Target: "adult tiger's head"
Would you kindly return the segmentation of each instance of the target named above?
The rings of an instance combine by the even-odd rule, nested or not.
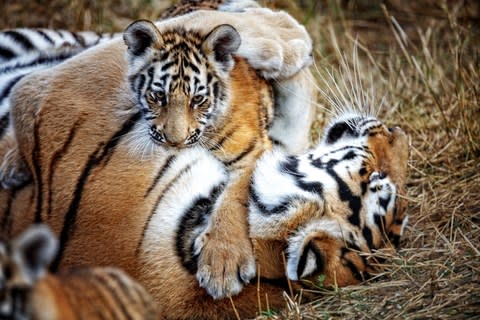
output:
[[[323,284],[340,286],[359,283],[369,278],[371,274],[377,271],[378,259],[368,255],[379,249],[397,247],[408,219],[406,212],[407,205],[406,194],[407,166],[409,151],[408,137],[400,127],[389,128],[377,118],[356,114],[346,114],[334,119],[326,129],[322,142],[312,153],[310,160],[313,167],[323,169],[331,182],[324,185],[324,202],[326,209],[321,218],[313,219],[289,239],[289,259],[287,272],[291,279],[305,278],[320,273],[327,275]]]
[[[342,286],[360,283],[376,271],[368,254],[382,248],[392,248],[397,245],[407,220],[405,212],[406,207],[405,192],[407,175],[408,137],[400,128],[389,128],[376,118],[355,114],[347,114],[335,118],[326,129],[323,140],[310,152],[297,156],[288,156],[280,152],[267,153],[258,161],[251,185],[249,222],[251,237],[256,240],[257,251],[267,255],[274,242],[284,243],[287,248],[286,275],[292,280],[314,279],[320,274],[325,275],[324,286],[337,285]],[[271,260],[258,258],[260,268],[265,276],[270,276],[266,270],[273,270],[269,265]]]
[[[129,62],[128,79],[131,88],[138,101],[138,105],[148,124],[150,138],[157,144],[182,148],[192,146],[200,140],[205,130],[215,124],[216,119],[225,112],[229,96],[228,89],[228,75],[234,64],[232,55],[240,45],[240,35],[232,26],[224,24],[217,27],[205,36],[192,31],[178,29],[162,32],[151,22],[144,20],[139,20],[127,27],[124,33],[124,40],[128,47],[127,56]]]
[[[327,128],[323,137],[320,149],[327,148],[336,150],[348,147],[361,147],[367,155],[361,163],[361,169],[358,171],[360,180],[370,176],[373,172],[378,172],[383,176],[388,176],[399,190],[399,194],[405,195],[406,190],[407,166],[409,151],[409,144],[408,137],[402,129],[398,127],[388,127],[376,117],[354,113],[347,113],[334,119]],[[405,197],[398,197],[396,202],[397,212],[405,212],[406,202]]]

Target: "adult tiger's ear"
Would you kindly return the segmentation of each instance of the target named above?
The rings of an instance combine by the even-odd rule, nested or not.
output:
[[[230,71],[233,66],[232,54],[240,47],[241,41],[240,35],[236,29],[232,26],[227,24],[222,24],[213,29],[206,37],[202,46],[203,51],[207,56],[211,56],[214,60],[222,65],[222,69],[227,72]]]
[[[147,48],[151,47],[154,43],[160,41],[160,35],[159,31],[155,25],[151,21],[147,20],[137,20],[130,24],[124,31],[123,36],[124,41],[128,48],[128,52],[135,56],[139,56],[144,54]]]
[[[25,285],[31,285],[44,276],[48,267],[57,253],[58,249],[58,240],[50,230],[49,228],[43,225],[34,225],[15,238],[12,243],[12,259],[18,268],[19,274],[18,272],[17,280],[22,282]]]

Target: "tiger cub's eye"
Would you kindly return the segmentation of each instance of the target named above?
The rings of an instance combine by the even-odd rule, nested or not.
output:
[[[202,104],[206,101],[206,96],[200,95],[196,95],[192,97],[191,102],[192,107],[196,107]]]

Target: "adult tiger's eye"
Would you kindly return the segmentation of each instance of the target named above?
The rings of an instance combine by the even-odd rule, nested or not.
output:
[[[164,98],[165,94],[163,91],[158,91],[156,92],[155,92],[157,100],[162,100]]]

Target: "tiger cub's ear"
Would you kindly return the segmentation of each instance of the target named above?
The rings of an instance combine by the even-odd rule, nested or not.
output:
[[[137,20],[130,24],[124,31],[123,36],[124,41],[128,48],[128,52],[136,56],[143,55],[147,48],[151,47],[156,42],[160,41],[160,35],[159,31],[155,25],[151,21],[145,20]]]
[[[223,24],[216,27],[207,35],[203,43],[202,48],[203,52],[214,59],[214,60],[222,65],[222,69],[226,72],[230,71],[233,66],[232,54],[240,47],[241,41],[240,35],[236,29],[232,26],[227,24]]]
[[[56,255],[58,248],[58,241],[49,228],[43,225],[34,225],[25,231],[15,239],[12,244],[12,257],[14,262],[18,268],[19,274],[19,280],[24,282],[26,284],[32,284],[36,281],[44,276],[48,267]]]

